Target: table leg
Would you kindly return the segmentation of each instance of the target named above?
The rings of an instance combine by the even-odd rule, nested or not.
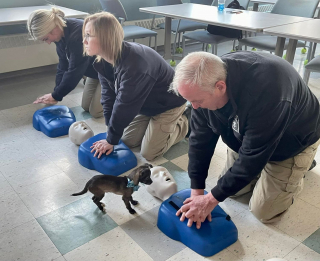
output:
[[[164,49],[164,59],[171,59],[171,26],[172,18],[170,17],[165,17],[165,32]]]
[[[289,42],[287,51],[286,60],[291,64],[293,64],[293,62],[295,54],[297,44],[297,40],[295,39],[290,39]]]
[[[259,3],[254,3],[253,6],[253,11],[258,11],[258,9]]]
[[[285,42],[285,38],[281,37],[277,37],[277,41],[276,46],[275,55],[282,57],[283,55],[284,48]]]
[[[313,51],[314,46],[313,42],[310,42],[309,45],[307,56],[307,60],[310,61],[311,61],[312,57],[311,59],[312,53],[312,49]]]

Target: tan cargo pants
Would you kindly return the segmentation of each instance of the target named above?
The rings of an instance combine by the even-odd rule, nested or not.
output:
[[[310,167],[317,151],[320,141],[319,140],[294,157],[288,159],[280,162],[273,161],[269,161],[264,168],[259,176],[248,185],[237,193],[235,196],[239,196],[253,190],[253,193],[249,203],[249,209],[262,223],[271,223],[280,220],[282,215],[293,203],[294,198],[303,190],[303,178]],[[237,153],[228,148],[228,156],[225,168],[219,177],[220,178],[225,174],[227,170],[233,166],[233,164],[238,157]]]
[[[148,160],[152,160],[157,157],[162,155],[173,145],[184,139],[188,131],[188,121],[186,116],[182,115],[186,106],[185,104],[181,106],[151,117],[143,115],[137,115],[125,130],[121,139],[128,147],[136,147],[141,145],[141,155]]]
[[[82,103],[81,105],[83,109],[91,114],[93,118],[98,118],[103,116],[103,108],[100,101],[101,99],[101,86],[98,79],[95,79],[87,77],[83,92]]]

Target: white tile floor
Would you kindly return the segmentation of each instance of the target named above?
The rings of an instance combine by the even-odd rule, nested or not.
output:
[[[154,198],[143,187],[133,195],[140,203],[136,208],[138,215],[129,215],[123,204],[120,196],[109,194],[103,200],[106,204],[109,217],[113,219],[118,226],[94,238],[62,255],[51,239],[52,235],[40,226],[37,218],[52,214],[64,207],[69,209],[77,219],[84,219],[83,214],[77,209],[71,209],[75,202],[90,196],[70,197],[71,193],[81,190],[87,180],[98,173],[80,166],[77,159],[78,147],[71,143],[67,136],[51,139],[32,128],[32,116],[35,110],[40,109],[39,105],[28,104],[0,110],[0,261],[22,260],[27,261],[41,261],[52,260],[57,261],[98,260],[161,260],[161,250],[164,254],[167,249],[158,249],[156,245],[141,244],[127,233],[124,226],[138,217],[142,218],[140,229],[144,229],[145,216],[152,219],[151,213],[162,203]],[[313,250],[305,245],[304,241],[320,228],[320,164],[312,170],[308,172],[305,179],[305,188],[299,197],[280,222],[269,225],[261,224],[248,210],[249,194],[236,199],[228,199],[220,205],[232,218],[239,231],[239,240],[228,248],[209,258],[205,258],[182,246],[178,252],[166,260],[218,260],[235,261],[266,260],[273,257],[281,257],[287,260],[320,261],[320,235],[315,241]],[[223,168],[226,157],[226,146],[220,141],[213,157],[207,181],[207,191],[216,184],[218,175]],[[171,162],[181,169],[184,173],[187,169],[188,159],[186,152],[169,161],[164,156],[151,163],[158,165]],[[79,106],[81,101],[81,91],[67,96],[61,104],[71,107]],[[96,134],[105,131],[104,119],[87,119],[86,121]],[[310,81],[310,89],[320,98],[320,80],[313,76]],[[302,73],[305,56],[297,53],[294,66]],[[133,150],[140,164],[146,162],[136,150]],[[61,216],[56,215],[57,222],[64,222]],[[82,220],[87,227],[93,225],[88,221]],[[91,214],[99,217],[99,212],[95,211]],[[316,157],[320,163],[320,153]],[[148,238],[148,231],[144,231],[146,237]],[[168,250],[171,242],[168,238]],[[6,98],[2,95],[0,102]],[[148,255],[152,251],[155,256]]]

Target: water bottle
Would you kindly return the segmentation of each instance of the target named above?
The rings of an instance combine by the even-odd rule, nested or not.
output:
[[[223,11],[225,7],[225,0],[218,0],[218,11]]]

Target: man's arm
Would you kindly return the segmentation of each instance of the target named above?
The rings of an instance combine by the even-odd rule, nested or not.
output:
[[[191,180],[191,189],[205,189],[205,181],[207,177],[210,164],[219,136],[218,134],[214,133],[212,129],[208,126],[208,122],[206,118],[202,109],[194,110],[193,108],[191,118],[191,133],[189,137],[189,150],[188,154],[189,156],[188,173]]]
[[[216,199],[221,202],[230,196],[235,194],[240,190],[247,185],[260,173],[271,157],[288,125],[288,120],[291,113],[293,113],[290,102],[286,101],[283,101],[277,104],[270,102],[266,107],[266,103],[257,103],[254,110],[251,110],[247,117],[247,120],[245,132],[243,136],[243,141],[238,153],[239,157],[234,164],[221,179],[219,179],[217,186],[213,188],[211,192]]]

